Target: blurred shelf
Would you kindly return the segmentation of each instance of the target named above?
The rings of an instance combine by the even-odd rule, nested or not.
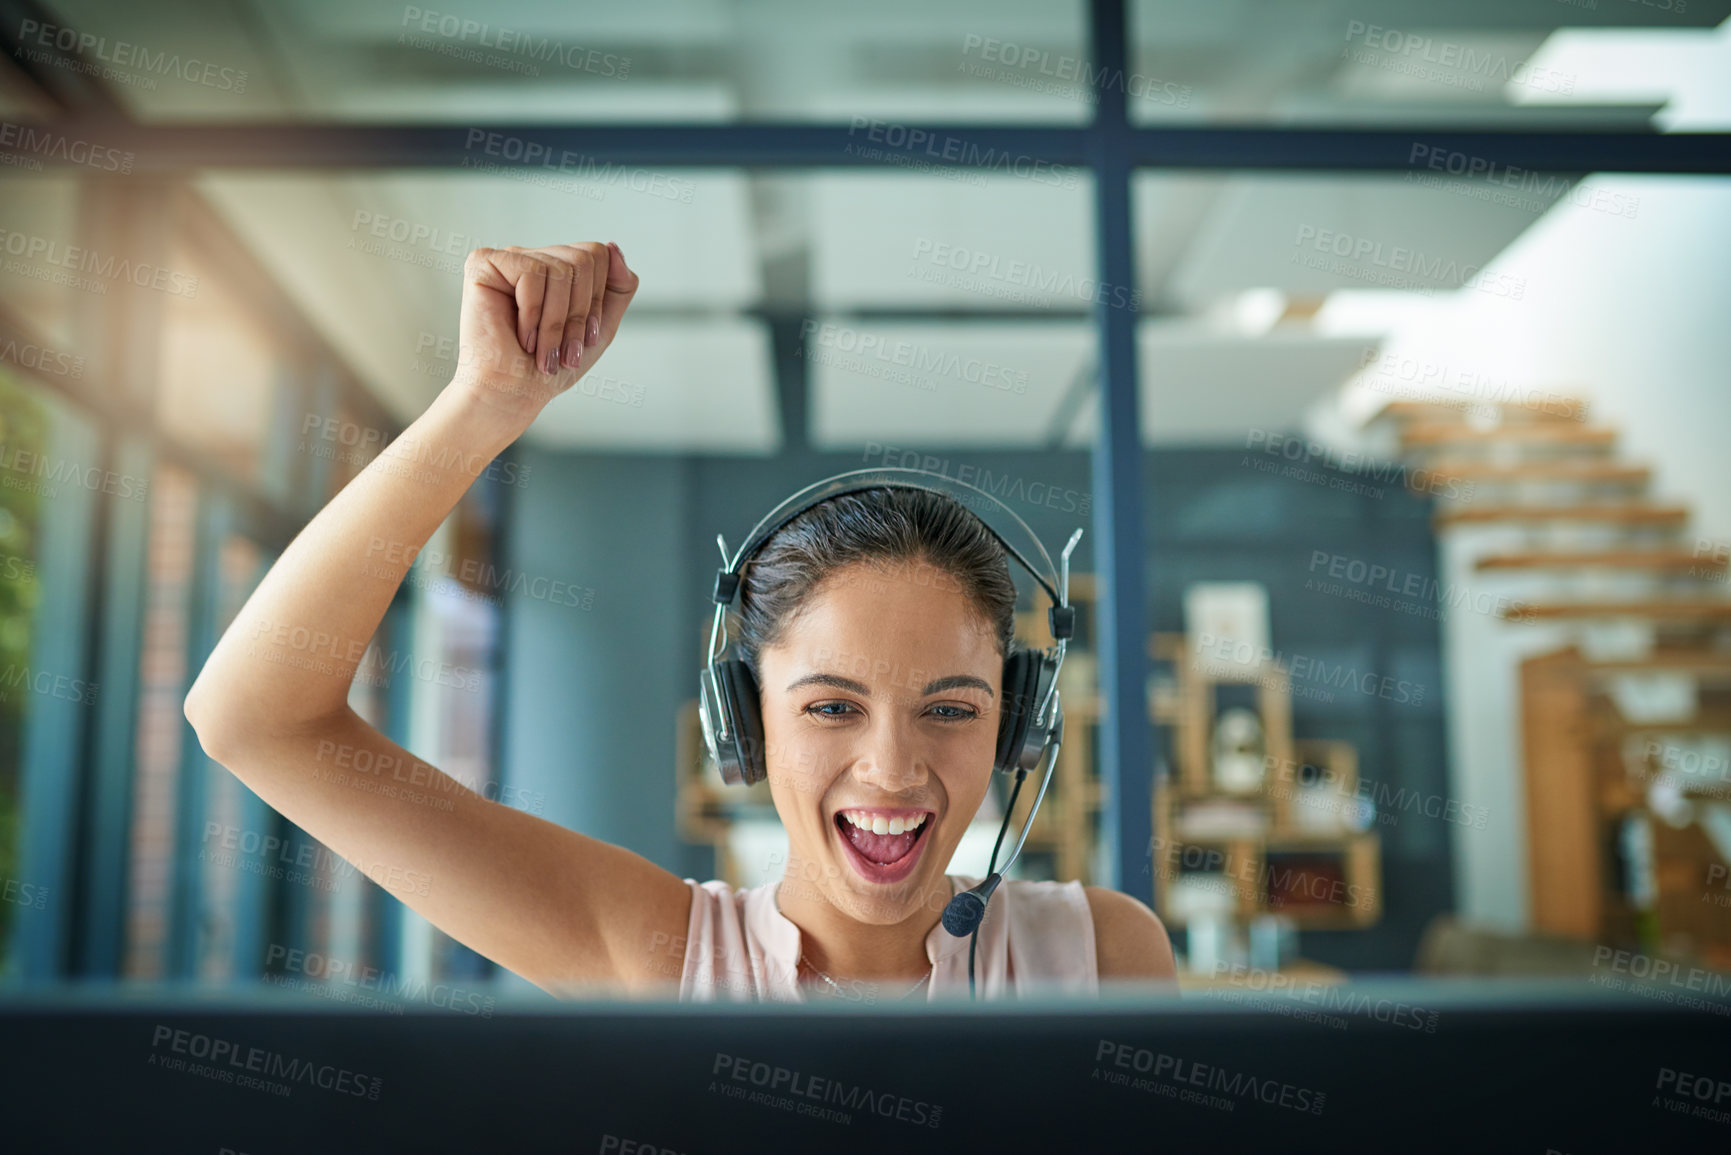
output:
[[[1658,621],[1718,624],[1731,622],[1731,599],[1657,599],[1644,601],[1521,603],[1506,608],[1500,615],[1505,621],[1518,622],[1540,620],[1633,618]]]

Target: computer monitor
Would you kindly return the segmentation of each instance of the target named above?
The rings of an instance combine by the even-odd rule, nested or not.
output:
[[[8,1102],[7,1149],[276,1155],[317,1151],[700,1153],[739,1151],[1057,1152],[1092,1151],[1564,1152],[1728,1150],[1731,1134],[1731,1007],[1710,999],[1705,1010],[1603,991],[1485,982],[1352,984],[1326,1008],[1270,998],[1252,1006],[1207,999],[1106,994],[1097,1000],[932,1004],[905,1011],[882,1006],[609,1002],[489,1006],[487,1014],[421,1006],[359,1011],[256,994],[49,990],[0,999],[0,1063]]]

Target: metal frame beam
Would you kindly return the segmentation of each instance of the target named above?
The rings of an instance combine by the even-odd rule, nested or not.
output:
[[[1125,142],[1130,133],[1126,92],[1106,79],[1127,74],[1127,35],[1123,0],[1091,0],[1092,56],[1100,79],[1089,161],[1094,169],[1097,280],[1104,290],[1096,295],[1101,422],[1092,458],[1098,622],[1096,628],[1102,712],[1098,741],[1105,798],[1101,831],[1111,872],[1102,882],[1153,904],[1152,878],[1141,870],[1152,831],[1153,774],[1152,737],[1146,701],[1147,660],[1143,469],[1136,335],[1135,283],[1135,238],[1131,204],[1132,168]]]
[[[847,124],[567,124],[503,123],[449,126],[414,123],[268,121],[142,125],[82,117],[21,127],[22,140],[44,132],[132,152],[134,173],[177,173],[193,170],[442,170],[539,169],[573,179],[612,165],[664,168],[857,168],[892,171],[914,167],[1030,171],[1034,162],[1075,167],[1094,165],[1101,137],[1110,135],[1120,159],[1135,167],[1219,170],[1426,171],[1428,158],[1453,152],[1501,165],[1556,172],[1731,173],[1731,133],[1661,133],[1652,131],[1531,129],[1456,129],[1420,124],[1376,127],[1221,125],[1162,127],[1107,126],[1102,105],[1093,124],[1075,127],[890,122],[857,118]],[[1101,92],[1123,104],[1124,92]]]

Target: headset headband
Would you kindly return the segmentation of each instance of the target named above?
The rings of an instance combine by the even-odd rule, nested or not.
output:
[[[725,567],[717,572],[712,598],[718,604],[717,625],[721,625],[722,607],[731,604],[739,589],[742,567],[774,533],[807,510],[833,497],[880,487],[911,488],[949,497],[973,512],[990,535],[1036,580],[1052,600],[1048,623],[1055,640],[1062,644],[1074,634],[1074,612],[1067,602],[1068,558],[1083,531],[1078,527],[1063,552],[1063,573],[1057,571],[1042,543],[1021,518],[998,498],[972,485],[931,472],[909,468],[883,467],[845,472],[813,483],[793,494],[762,518],[730,559],[723,539],[718,535]],[[1045,572],[1036,567],[1016,544],[1006,539],[971,506],[983,502],[998,510],[1025,534]],[[711,661],[716,655],[712,630]]]
[[[814,483],[796,492],[768,513],[751,531],[722,573],[737,576],[742,565],[773,534],[804,511],[833,497],[883,486],[920,489],[953,498],[968,508],[973,500],[991,503],[1025,533],[1045,570],[1044,574],[1030,562],[1023,552],[981,519],[988,531],[1045,589],[1055,606],[1064,604],[1055,567],[1043,545],[1023,521],[999,499],[972,485],[937,474],[910,468],[886,467],[845,472]]]

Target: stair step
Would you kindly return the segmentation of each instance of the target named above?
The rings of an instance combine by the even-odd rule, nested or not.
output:
[[[1440,419],[1456,419],[1462,412],[1481,412],[1493,410],[1505,421],[1566,422],[1580,423],[1586,419],[1587,403],[1582,399],[1560,395],[1550,395],[1536,402],[1492,401],[1477,401],[1465,399],[1391,400],[1378,411],[1370,421],[1385,419],[1400,421],[1436,421]]]
[[[1574,619],[1640,618],[1654,620],[1711,623],[1731,623],[1731,599],[1677,599],[1639,601],[1593,602],[1518,603],[1504,610],[1501,616],[1508,621],[1524,621]]]
[[[1698,646],[1682,647],[1664,647],[1660,646],[1640,657],[1589,660],[1583,663],[1586,668],[1596,674],[1610,676],[1626,673],[1639,673],[1657,671],[1668,671],[1690,674],[1703,679],[1731,679],[1731,653]]]
[[[1610,448],[1618,437],[1614,428],[1585,426],[1575,422],[1526,422],[1481,428],[1462,423],[1428,422],[1407,426],[1401,433],[1401,444],[1408,449],[1458,444],[1514,444],[1552,446]]]
[[[1586,552],[1536,551],[1486,555],[1476,560],[1475,567],[1480,570],[1556,569],[1576,568],[1608,568],[1665,571],[1696,571],[1701,576],[1724,575],[1729,561],[1723,557],[1701,556],[1683,549],[1649,549],[1645,550],[1611,550]]]
[[[1575,521],[1654,526],[1680,526],[1689,519],[1689,507],[1633,502],[1603,504],[1579,504],[1548,506],[1491,505],[1475,507],[1469,506],[1441,511],[1435,515],[1434,522],[1438,528],[1465,523],[1504,522],[1544,522]]]
[[[1605,461],[1572,461],[1564,460],[1507,465],[1469,461],[1440,461],[1422,468],[1439,477],[1470,481],[1613,483],[1635,485],[1647,484],[1651,479],[1652,467]]]

